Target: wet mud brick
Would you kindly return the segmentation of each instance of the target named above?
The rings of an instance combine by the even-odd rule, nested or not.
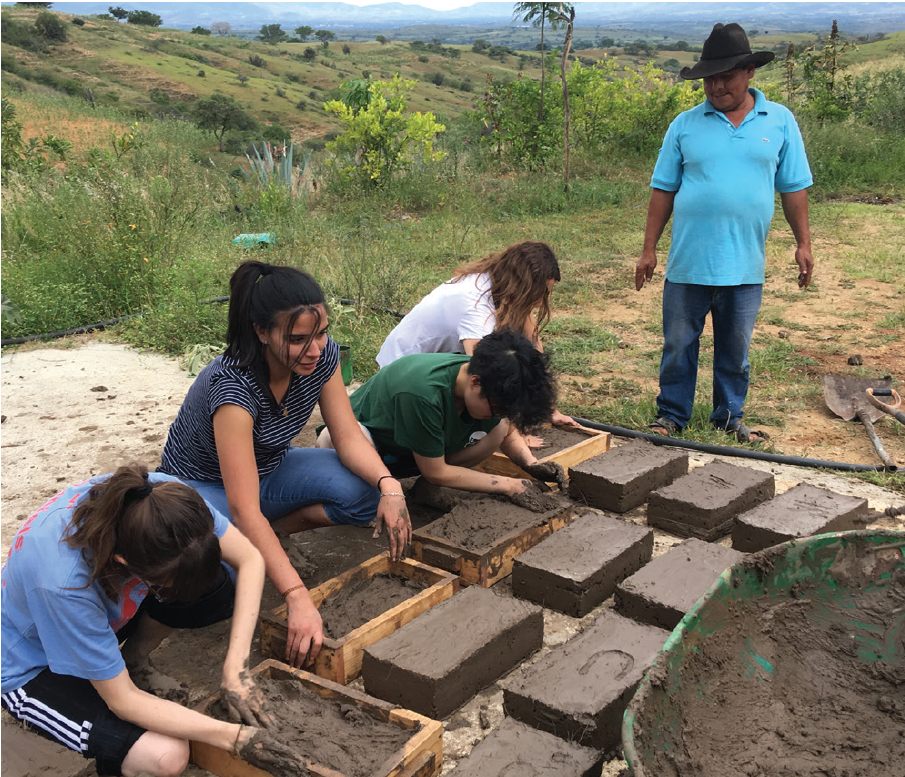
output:
[[[647,512],[648,525],[682,537],[694,537],[709,541],[717,539],[730,532],[733,522],[738,515],[773,497],[776,491],[773,474],[746,467],[732,465],[719,461],[714,461],[649,494]]]
[[[489,733],[451,773],[448,777],[498,777],[502,775],[510,775],[522,777],[599,777],[602,765],[602,757],[599,751],[570,742],[517,721],[507,716],[499,726]]]
[[[543,613],[540,607],[478,587],[469,587],[408,624],[401,629],[364,650],[362,676],[366,692],[433,718],[444,718],[541,647],[543,642]]]
[[[558,450],[547,455],[543,455],[543,450],[536,454],[540,463],[555,462],[560,464],[568,475],[571,467],[577,464],[609,450],[611,443],[611,433],[582,427],[578,429],[564,429],[548,427],[538,433],[541,438],[555,437],[566,441],[565,445]],[[534,479],[501,452],[497,452],[473,468],[488,473],[532,480]]]
[[[615,611],[634,620],[669,630],[673,630],[685,614],[706,592],[724,570],[741,560],[745,554],[733,549],[691,538],[684,541],[649,563],[617,586],[615,597]]]
[[[582,632],[531,665],[524,666],[508,679],[504,688],[504,709],[508,715],[536,728],[599,750],[609,750],[619,744],[623,713],[642,678],[669,636],[666,630],[634,622],[605,609],[598,618]]]
[[[459,503],[447,515],[413,532],[412,553],[416,559],[434,567],[458,574],[464,583],[488,587],[511,574],[514,559],[558,530],[571,523],[573,519],[573,504],[565,498],[557,497],[558,507],[545,513],[535,513],[497,497],[482,496]]]
[[[442,723],[385,702],[274,660],[266,660],[252,670],[252,678],[291,679],[330,702],[338,702],[358,707],[373,717],[385,721],[402,730],[411,732],[411,736],[401,750],[374,767],[369,777],[437,777],[442,769]],[[191,762],[219,777],[269,777],[268,773],[225,750],[201,742],[191,741]],[[328,765],[308,761],[307,766],[311,777],[346,777]],[[219,692],[207,699],[194,709],[208,715],[219,702]],[[305,721],[298,721],[302,727]]]
[[[325,637],[312,671],[319,676],[346,685],[360,675],[363,648],[383,638],[440,602],[450,597],[460,589],[457,575],[408,559],[391,561],[388,553],[383,553],[318,586],[310,592],[313,603],[320,609],[323,602],[354,582],[383,573],[393,574],[428,583],[429,587],[343,636],[335,638]],[[271,612],[262,615],[260,625],[260,650],[263,656],[281,661],[285,660],[285,651],[288,632],[288,607],[285,603]]]
[[[513,595],[578,618],[584,616],[612,595],[620,582],[637,571],[652,558],[654,530],[615,518],[587,511],[570,525],[555,533],[515,560],[511,579]]]
[[[573,466],[570,470],[569,492],[572,498],[596,508],[621,513],[631,510],[645,502],[650,492],[667,485],[688,472],[688,455],[682,452],[654,445],[643,440],[636,440]]]
[[[868,499],[842,495],[803,482],[782,494],[739,516],[732,527],[732,547],[740,551],[755,552],[797,538],[832,532],[862,529],[869,521]]]

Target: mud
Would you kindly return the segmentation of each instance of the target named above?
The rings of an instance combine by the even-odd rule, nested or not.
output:
[[[576,445],[589,439],[589,435],[586,433],[557,428],[539,430],[537,435],[544,442],[540,447],[532,448],[532,452],[537,459],[541,460],[572,446]]]
[[[416,533],[443,540],[457,547],[478,553],[486,552],[511,535],[543,523],[543,519],[539,514],[515,505],[504,499],[490,496],[482,496],[457,503],[447,515]],[[568,502],[548,496],[550,507],[548,512],[567,507]]]
[[[653,552],[653,530],[621,520],[589,511],[568,526],[556,532],[541,543],[515,559],[512,576],[512,589],[514,595],[577,618],[583,617],[614,593],[616,586],[650,560]]]
[[[688,472],[688,455],[677,450],[655,445],[643,440],[637,440],[570,467],[570,496],[597,508],[624,513],[644,503],[651,491],[664,487]]]
[[[338,639],[429,587],[427,582],[410,579],[404,576],[386,573],[380,573],[367,579],[356,580],[345,586],[335,595],[330,597],[323,602],[319,609],[323,622],[324,634],[334,639]]]
[[[681,777],[733,777],[737,775],[817,777],[852,775],[880,775],[898,777],[905,775],[905,663],[901,659],[905,645],[902,615],[905,607],[905,570],[897,569],[893,583],[881,589],[857,586],[851,599],[840,604],[806,598],[743,600],[734,602],[728,614],[729,627],[718,630],[703,643],[702,650],[687,654],[682,681],[671,695],[670,706],[681,710],[683,735],[668,752],[651,758],[651,774]],[[738,659],[746,641],[774,671],[751,667]],[[866,632],[879,644],[880,660],[873,660],[863,637]],[[846,611],[857,611],[862,633],[857,636]],[[638,740],[648,752],[644,729]],[[896,661],[884,660],[883,654],[899,657]]]
[[[801,483],[775,498],[739,516],[733,525],[732,542],[734,548],[744,552],[754,552],[792,539],[830,532],[862,529],[870,521],[867,499],[840,495],[828,490]]]
[[[324,698],[293,680],[256,677],[256,681],[266,700],[266,710],[275,720],[273,729],[265,735],[271,744],[275,741],[287,748],[276,754],[272,748],[254,748],[262,739],[258,736],[242,749],[240,755],[263,758],[270,762],[262,765],[274,775],[298,775],[298,761],[293,762],[296,754],[313,763],[324,765],[348,777],[366,777],[374,773],[375,767],[402,750],[411,735],[409,731],[370,715],[357,705]],[[212,716],[229,721],[229,714],[218,700],[211,708]]]

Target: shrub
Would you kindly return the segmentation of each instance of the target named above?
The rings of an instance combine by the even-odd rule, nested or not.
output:
[[[160,105],[169,105],[171,101],[170,100],[169,94],[157,88],[152,88],[148,94],[149,98],[154,102]]]
[[[206,76],[206,74],[204,70],[200,70],[197,72],[197,76],[202,78]]]
[[[293,73],[287,73],[285,77],[289,82],[294,83],[300,83],[300,75]]]
[[[248,62],[252,65],[256,67],[266,69],[267,67],[267,62],[261,57],[255,54],[251,54],[248,58]]]
[[[303,53],[304,59],[309,62],[313,61],[317,57],[317,53],[312,47],[307,47]]]
[[[308,106],[308,103],[304,100],[299,100],[295,105],[296,109],[301,110],[306,110]]]
[[[201,26],[197,26],[190,30],[191,34],[206,36],[211,36],[211,30],[207,28]]]
[[[278,97],[283,98],[287,97],[287,93],[280,87],[278,86],[275,90],[275,95]]]
[[[67,32],[65,26],[56,14],[44,11],[38,14],[34,24],[35,29],[39,35],[49,40],[57,42],[63,42],[67,40]]]
[[[85,20],[78,17],[77,17],[73,19],[72,20],[72,24],[81,27],[85,25]]]
[[[430,60],[429,56],[425,55],[419,55],[418,57],[418,61],[422,63],[428,63]]]
[[[351,49],[349,45],[345,43],[342,47],[342,50],[343,54],[347,55],[351,54]]]
[[[4,47],[8,45],[37,53],[43,53],[49,50],[47,42],[37,31],[34,26],[22,24],[8,18],[4,15],[0,24],[0,34]]]

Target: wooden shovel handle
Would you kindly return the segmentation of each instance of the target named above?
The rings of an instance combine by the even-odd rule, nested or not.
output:
[[[866,409],[858,409],[857,414],[859,419],[865,427],[867,434],[877,453],[888,472],[896,472],[898,468],[894,461],[890,457],[879,439],[869,418]]]
[[[905,413],[898,409],[902,403],[902,399],[894,389],[890,389],[891,395],[894,399],[893,403],[889,404],[882,402],[876,398],[871,388],[867,388],[866,393],[868,401],[874,406],[884,412],[892,416],[901,423],[905,425]]]

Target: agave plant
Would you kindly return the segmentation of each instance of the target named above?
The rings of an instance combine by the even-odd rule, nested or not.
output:
[[[311,152],[305,157],[303,164],[296,169],[293,168],[294,145],[291,141],[288,146],[284,143],[281,145],[264,142],[259,150],[257,146],[253,144],[254,158],[246,154],[256,183],[260,189],[270,188],[274,183],[286,189],[293,196],[299,194],[303,191],[308,164],[310,160]]]

